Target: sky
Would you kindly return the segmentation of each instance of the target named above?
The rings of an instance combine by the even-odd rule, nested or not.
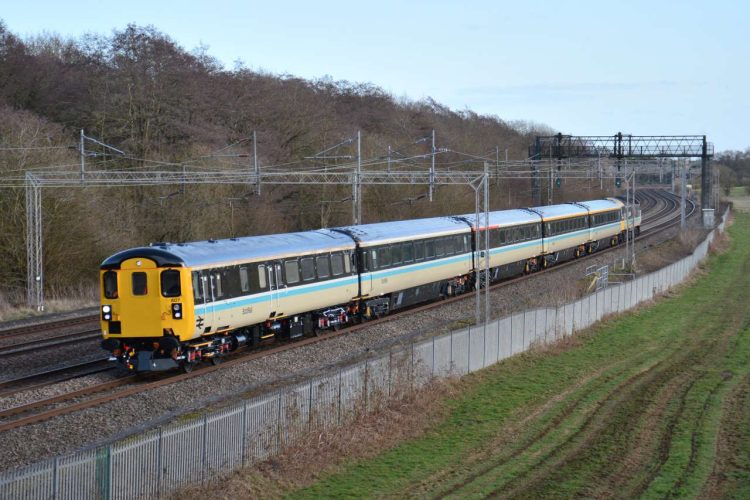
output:
[[[717,151],[750,149],[747,124],[750,120],[750,2],[738,0],[562,1],[531,0],[501,1],[478,0],[322,1],[152,0],[106,1],[80,0],[1,0],[0,17],[10,31],[22,37],[51,32],[76,39],[85,33],[111,34],[131,23],[153,26],[189,51],[201,46],[231,70],[239,60],[250,69],[311,79],[323,77],[376,84],[396,97],[417,100],[429,97],[455,110],[469,109],[477,113],[545,124],[562,133],[577,135],[610,135],[620,132],[636,135],[707,135]]]

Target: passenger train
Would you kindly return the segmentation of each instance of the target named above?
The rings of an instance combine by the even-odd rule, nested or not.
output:
[[[628,215],[622,202],[612,198],[540,207],[490,212],[488,222],[471,214],[331,228],[302,232],[174,244],[156,242],[147,247],[124,250],[106,259],[101,266],[101,307],[102,347],[128,369],[140,372],[180,368],[187,371],[203,360],[219,362],[224,355],[245,345],[254,345],[268,338],[296,338],[338,328],[354,322],[383,316],[394,310],[430,300],[473,290],[477,269],[484,266],[483,250],[489,248],[490,281],[528,273],[620,243],[628,236],[628,226],[637,236],[642,218],[637,205]]]

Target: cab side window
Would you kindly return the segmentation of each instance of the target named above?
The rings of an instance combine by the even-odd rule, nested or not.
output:
[[[176,270],[166,270],[161,273],[161,292],[164,297],[178,297],[181,295],[180,272]]]

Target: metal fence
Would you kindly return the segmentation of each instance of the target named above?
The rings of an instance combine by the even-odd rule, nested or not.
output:
[[[269,458],[310,431],[340,426],[383,405],[390,399],[420,388],[436,377],[458,376],[481,369],[538,344],[550,342],[590,326],[607,315],[625,311],[681,283],[705,257],[714,236],[713,231],[689,256],[662,269],[631,281],[602,290],[564,306],[529,310],[482,325],[455,331],[398,347],[352,366],[284,388],[273,394],[254,398],[196,419],[163,427],[100,447],[82,451],[0,474],[0,498],[68,499],[95,498],[116,499],[155,497],[191,483],[208,481],[231,470]],[[726,214],[718,230],[723,231]]]

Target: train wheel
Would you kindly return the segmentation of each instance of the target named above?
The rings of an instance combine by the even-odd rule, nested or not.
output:
[[[194,365],[193,363],[187,362],[183,362],[181,366],[181,370],[185,373],[189,373],[193,371]]]
[[[223,361],[222,357],[218,356],[215,356],[211,357],[211,364],[214,366],[221,364]]]

